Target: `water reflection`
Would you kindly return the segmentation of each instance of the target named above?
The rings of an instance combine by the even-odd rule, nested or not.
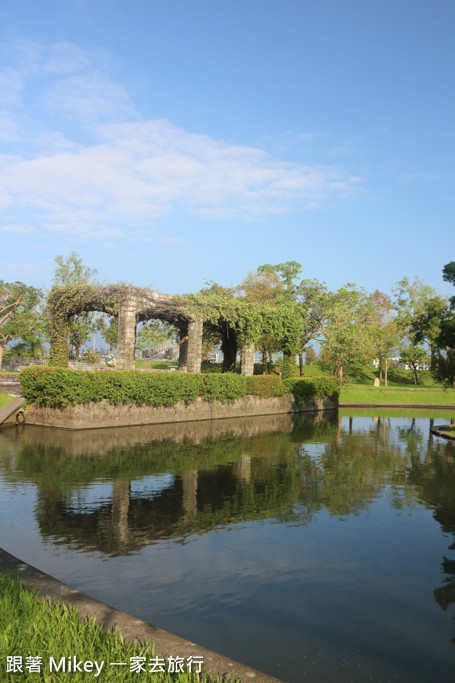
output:
[[[289,569],[296,561],[296,542],[308,551],[308,536],[294,536],[295,530],[328,529],[328,520],[335,520],[339,526],[329,528],[337,563],[325,569],[335,578],[338,563],[341,572],[343,551],[348,556],[350,573],[361,567],[369,544],[373,544],[371,568],[376,560],[390,571],[391,592],[403,582],[402,573],[392,574],[396,551],[395,522],[386,517],[369,525],[367,517],[386,503],[395,516],[416,514],[416,522],[410,527],[409,556],[417,550],[421,510],[427,510],[450,541],[447,553],[428,551],[428,567],[441,568],[441,581],[433,580],[428,591],[432,604],[450,612],[455,603],[455,561],[449,554],[455,550],[455,444],[432,436],[429,430],[430,420],[414,416],[395,418],[383,410],[372,416],[351,413],[342,418],[332,413],[302,416],[283,416],[82,432],[69,432],[32,427],[0,430],[0,480],[16,487],[30,483],[37,490],[33,514],[44,543],[69,552],[97,553],[104,559],[126,558],[149,551],[165,542],[181,548],[196,545],[199,539],[229,531],[239,536],[244,525],[277,524],[293,544],[270,552],[282,553],[281,593],[308,590],[300,568]],[[369,604],[370,596],[360,598],[353,585],[363,580],[359,572],[352,580],[343,579],[348,603],[343,609],[352,611],[353,602]],[[362,521],[337,547],[336,536],[342,534],[339,521]],[[254,659],[250,662],[288,680],[300,680],[300,674],[287,674]],[[425,665],[417,664],[410,680],[425,680]],[[323,674],[313,672],[313,680],[344,680],[341,675]],[[386,545],[374,547],[378,527]],[[250,556],[258,553],[250,534]],[[443,671],[448,656],[437,654]],[[187,608],[194,622],[194,602]],[[224,594],[236,591],[223,585]],[[284,616],[277,621],[283,631]],[[322,609],[331,610],[330,599]],[[330,648],[336,652],[336,642],[330,642]],[[455,643],[452,632],[445,637]],[[231,656],[246,659],[234,651]],[[367,680],[353,676],[346,680]],[[296,625],[301,616],[292,616]]]

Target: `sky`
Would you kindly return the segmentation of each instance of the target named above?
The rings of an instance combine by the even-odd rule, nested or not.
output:
[[[455,258],[453,247],[455,195],[455,2],[448,0],[127,0],[0,0],[0,279],[51,287],[56,256],[76,251],[86,265],[97,270],[101,282],[126,282],[171,294],[197,291],[211,280],[225,286],[237,285],[260,265],[296,261],[302,265],[303,277],[321,280],[334,290],[350,281],[370,291],[378,289],[388,293],[400,278],[417,276],[441,292],[452,295],[454,287],[442,281],[442,267]]]

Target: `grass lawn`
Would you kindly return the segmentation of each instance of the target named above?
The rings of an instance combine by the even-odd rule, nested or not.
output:
[[[342,388],[340,394],[340,403],[348,402],[353,403],[398,403],[425,404],[451,405],[455,406],[455,390],[450,390],[420,391],[406,390],[394,391],[393,388],[383,389],[369,390]]]
[[[4,394],[0,393],[0,410],[18,397],[15,396],[11,396],[7,394]]]
[[[139,360],[135,360],[135,369],[146,369],[167,370],[173,367],[178,368],[178,362],[174,361],[159,361]]]
[[[375,417],[405,417],[414,418],[419,417],[439,420],[442,416],[451,420],[455,420],[455,407],[450,409],[434,409],[422,408],[418,406],[411,408],[391,407],[383,408],[374,408],[374,413],[371,407],[361,408],[363,407],[348,407],[339,409],[339,417],[366,417],[371,418],[373,414]]]
[[[152,654],[146,647],[134,646],[125,642],[118,636],[107,632],[97,626],[91,621],[81,621],[76,611],[40,598],[17,581],[0,572],[0,676],[2,681],[13,683],[24,679],[49,683],[57,683],[63,680],[73,682],[95,680],[95,668],[92,673],[51,671],[49,662],[51,657],[58,663],[61,659],[75,656],[78,660],[105,663],[97,680],[136,681],[141,680],[141,673],[130,671],[130,657],[146,657],[145,679],[160,683],[172,681],[176,683],[208,683],[211,679],[204,675],[186,673],[172,674],[168,672],[150,674],[149,665]],[[23,673],[7,672],[7,657],[22,657]],[[31,663],[26,657],[41,657],[41,671],[31,672],[25,666]],[[128,666],[109,667],[111,662],[126,662]]]

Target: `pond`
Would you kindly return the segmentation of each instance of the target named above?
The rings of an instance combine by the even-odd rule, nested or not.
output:
[[[455,443],[430,435],[430,424],[449,424],[455,412],[377,410],[293,416],[287,415],[171,425],[73,432],[28,426],[0,430],[0,544],[6,551],[95,597],[154,624],[291,683],[307,681],[374,681],[445,682],[453,679],[455,661]]]

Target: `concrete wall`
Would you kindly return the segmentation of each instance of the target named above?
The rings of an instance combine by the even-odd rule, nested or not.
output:
[[[193,404],[187,405],[180,403],[171,407],[158,407],[126,405],[122,406],[112,406],[106,401],[91,404],[71,406],[63,408],[51,408],[32,405],[26,409],[25,424],[57,427],[69,429],[89,429],[141,425],[174,423],[201,420],[209,420],[227,418],[236,418],[262,415],[327,410],[337,410],[336,404],[330,399],[310,401],[299,410],[295,408],[293,396],[289,394],[281,397],[261,398],[249,395],[227,404],[219,401],[207,402],[199,397]]]

